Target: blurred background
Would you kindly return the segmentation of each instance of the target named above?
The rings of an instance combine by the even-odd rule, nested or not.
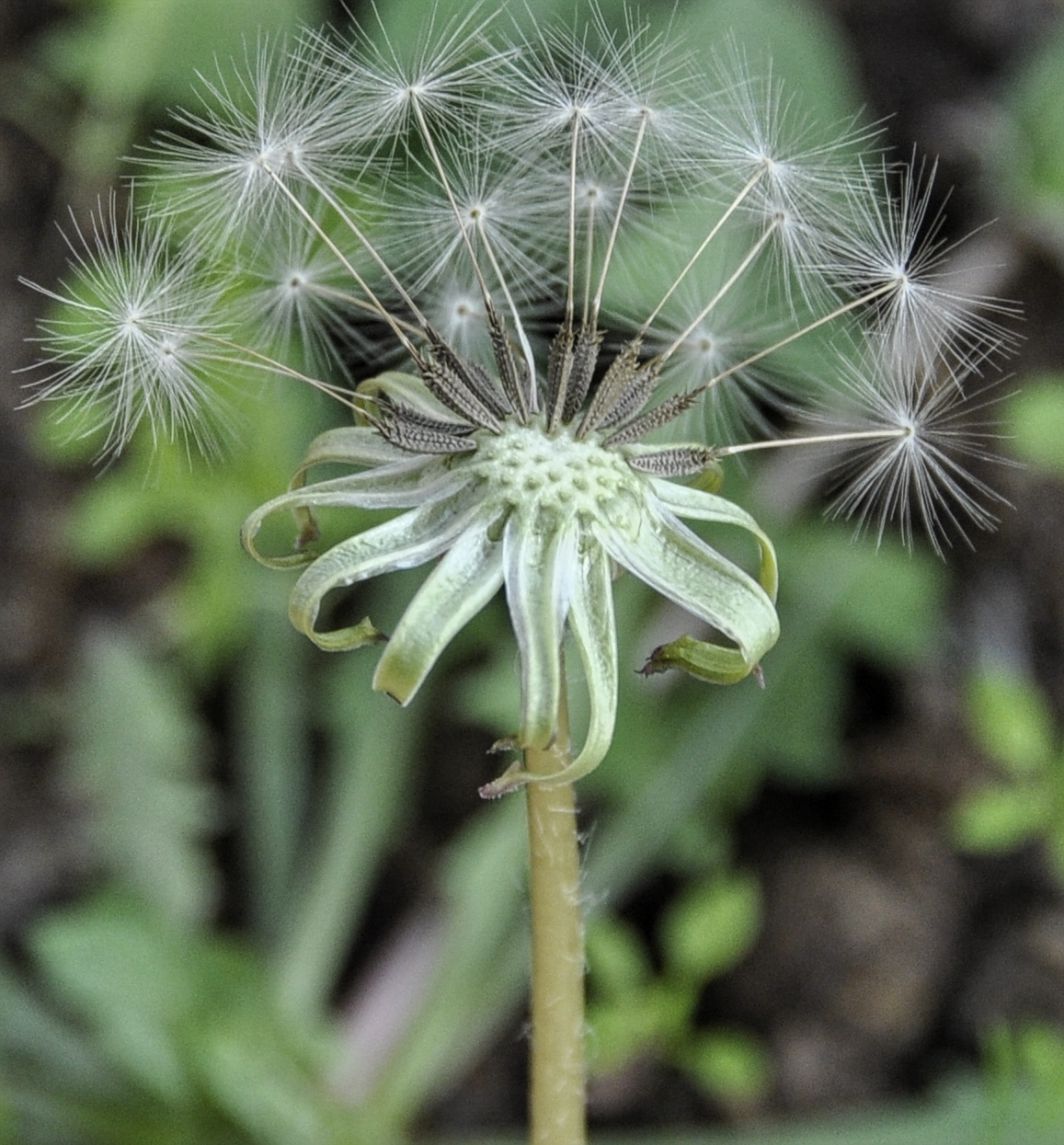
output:
[[[305,395],[255,403],[232,457],[208,467],[141,443],[103,473],[37,409],[18,410],[42,298],[16,281],[56,282],[65,256],[55,221],[86,214],[126,169],[119,164],[187,97],[194,72],[242,50],[247,37],[345,17],[321,0],[1,0],[0,10],[0,387],[0,1141],[15,1145],[519,1142],[524,1115],[524,837],[520,800],[483,805],[475,792],[495,766],[484,754],[512,710],[513,664],[501,603],[464,633],[423,697],[406,713],[368,690],[373,656],[322,657],[287,626],[287,578],[260,569],[239,550],[237,528],[249,510],[279,490],[329,411]],[[768,686],[725,689],[622,672],[621,722],[610,758],[580,786],[587,834],[593,1125],[601,1142],[779,1145],[1064,1141],[1064,42],[1064,10],[1048,0],[684,0],[641,9],[707,52],[731,31],[756,61],[764,55],[816,118],[881,120],[896,154],[937,157],[949,228],[971,290],[1023,302],[1022,346],[998,407],[1008,465],[981,472],[1013,502],[998,531],[947,557],[852,541],[779,466],[752,473],[745,496],[781,550],[783,639],[766,666]],[[618,585],[622,664],[640,665],[663,619],[637,585]],[[417,35],[426,0],[378,0],[381,29],[396,39]],[[364,612],[385,614],[413,585],[402,577],[366,587]],[[571,15],[571,5],[531,2],[535,16]]]

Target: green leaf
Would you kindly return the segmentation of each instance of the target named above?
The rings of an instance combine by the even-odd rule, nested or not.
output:
[[[250,601],[246,609],[254,618],[248,643],[231,669],[233,755],[241,798],[241,821],[239,839],[243,854],[246,904],[250,927],[258,941],[272,946],[291,918],[294,875],[304,864],[303,835],[312,767],[307,720],[311,683],[305,644],[290,625],[281,607],[267,608],[268,601],[256,608]]]
[[[661,936],[668,972],[684,980],[704,982],[732,968],[748,951],[760,928],[760,889],[754,875],[729,874],[720,876],[705,884],[693,887],[671,905],[662,922]]]
[[[30,1069],[44,1072],[53,1086],[68,1084],[86,1091],[99,1090],[107,1084],[108,1072],[98,1050],[77,1026],[56,1014],[32,987],[28,978],[24,979],[4,960],[0,960],[0,1014],[4,1015],[0,1027],[0,1069],[5,1061],[19,1060]]]
[[[281,999],[296,1012],[324,1010],[352,941],[358,932],[361,916],[387,853],[402,835],[413,785],[420,723],[416,715],[369,691],[374,667],[370,658],[355,656],[328,660],[318,715],[329,734],[323,795],[311,832],[304,843],[278,955]],[[359,697],[359,718],[353,718],[352,701]]]
[[[1044,40],[1043,45],[1016,79],[1007,100],[1003,134],[986,152],[995,158],[998,183],[1026,216],[1024,221],[1059,250],[1064,253],[1064,106],[1060,99],[1060,77],[1064,64],[1064,36],[1059,33]]]
[[[47,917],[31,931],[30,944],[36,960],[54,991],[82,1020],[90,1024],[102,1049],[125,1073],[165,1102],[179,1102],[190,1097],[190,1083],[173,1030],[178,1021],[186,1017],[197,1003],[195,947],[189,935],[131,901],[117,896],[103,896],[65,912]]]
[[[88,801],[93,844],[111,873],[172,919],[202,918],[213,904],[217,879],[208,845],[219,820],[217,795],[207,780],[204,735],[195,712],[193,699],[178,673],[147,656],[126,633],[98,629],[85,640],[83,669],[74,688],[65,767],[72,783]]]
[[[244,1014],[211,1023],[196,1040],[197,1059],[204,1087],[233,1123],[243,1128],[255,1145],[328,1145],[340,1141],[338,1112],[324,1088],[292,1051],[281,1031],[253,1015]],[[345,1134],[344,1140],[356,1140]]]
[[[700,1035],[684,1051],[679,1059],[681,1065],[697,1079],[700,1085],[716,1098],[726,1103],[752,1103],[765,1095],[771,1083],[771,1063],[768,1053],[754,1037],[737,1030],[714,1030]]]
[[[1010,452],[1022,461],[1051,475],[1064,476],[1064,374],[1051,374],[1025,379],[1022,387],[1009,401],[1005,407],[1005,422],[1003,433],[1008,442]]]
[[[987,669],[975,676],[968,689],[968,705],[972,731],[979,746],[997,763],[1018,775],[1029,775],[1046,769],[1053,759],[1055,743],[1052,717],[1047,702],[1033,684],[1019,676],[997,669]]]
[[[697,991],[693,987],[659,979],[627,997],[592,1005],[588,1009],[589,1050],[592,1072],[600,1075],[620,1069],[637,1055],[648,1053],[659,1057],[667,1052],[669,1047],[683,1038],[697,1000]]]
[[[316,0],[228,0],[222,5],[213,0],[98,0],[88,4],[82,1],[72,5],[81,11],[79,19],[58,23],[41,44],[40,51],[47,70],[62,81],[80,90],[91,102],[107,107],[130,107],[174,101],[187,104],[196,68],[209,69],[214,61],[242,55],[245,46],[259,31],[280,32],[322,20],[325,6]]]
[[[367,1104],[387,1123],[407,1124],[427,1102],[440,1096],[473,1061],[493,1035],[497,1036],[508,1022],[528,980],[524,879],[527,843],[523,826],[524,808],[520,799],[500,800],[475,818],[448,847],[440,866],[445,926],[431,986],[400,1049],[385,1064],[385,1071]]]
[[[107,1145],[251,1145],[359,1145],[393,1140],[381,1125],[367,1130],[362,1118],[341,1104],[323,1083],[329,1045],[315,1021],[292,1020],[275,1006],[262,964],[244,949],[174,924],[136,899],[106,893],[40,922],[30,935],[30,946],[44,982],[119,1073],[97,1087],[66,1088],[51,1075],[44,1088],[55,1091],[64,1119],[77,1128],[70,1135]]]
[[[648,982],[651,972],[649,960],[640,938],[633,928],[614,915],[605,915],[594,920],[589,926],[587,936],[587,953],[590,987],[596,996],[621,1002]]]
[[[1046,826],[1051,809],[1042,791],[1023,786],[987,786],[969,795],[954,810],[952,816],[953,835],[960,846],[975,852],[994,852],[1012,849],[1036,837]]]

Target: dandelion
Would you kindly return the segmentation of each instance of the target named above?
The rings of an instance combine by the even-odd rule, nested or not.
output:
[[[719,493],[725,463],[767,449],[811,447],[844,451],[830,511],[881,537],[893,520],[909,544],[921,527],[939,553],[950,537],[992,526],[1003,499],[968,467],[991,455],[982,367],[1007,343],[1005,303],[969,297],[949,274],[928,172],[888,166],[860,124],[816,132],[774,78],[755,78],[736,49],[709,73],[639,22],[613,33],[593,14],[589,28],[518,36],[474,17],[430,24],[411,50],[363,31],[306,33],[291,49],[261,43],[230,76],[201,80],[204,108],[180,113],[146,160],[149,200],[121,220],[114,201],[71,239],[72,273],[41,333],[44,360],[29,400],[63,401],[102,427],[102,456],[113,457],[144,422],[155,434],[217,445],[222,390],[236,368],[320,388],[355,419],[313,440],[288,490],[250,513],[241,536],[251,555],[274,568],[301,570],[289,600],[292,623],[325,651],[382,645],[373,686],[409,704],[455,635],[503,589],[520,658],[520,704],[512,736],[497,746],[520,753],[484,795],[527,787],[532,819],[535,953],[533,1107],[534,1139],[567,1144],[583,1140],[578,866],[571,783],[601,763],[614,736],[619,670],[611,582],[625,571],[683,609],[702,627],[650,653],[644,673],[674,668],[723,685],[755,675],[780,634],[773,542],[748,512]],[[331,629],[329,594],[402,568],[432,566],[388,637],[369,620]],[[387,513],[380,522],[321,550],[316,511],[337,505]],[[566,706],[568,649],[579,662],[590,713],[578,748],[569,751]],[[296,515],[295,551],[261,552],[259,530],[276,513]],[[749,539],[745,566],[716,547],[727,535]],[[812,378],[795,372],[791,352],[817,362]],[[564,918],[561,936],[539,922]]]
[[[322,625],[330,592],[399,568],[437,562],[384,646],[374,685],[408,704],[456,632],[503,587],[521,657],[521,705],[511,747],[545,749],[556,734],[567,635],[582,666],[592,714],[584,743],[557,778],[568,782],[599,764],[611,741],[618,683],[610,581],[627,569],[715,632],[670,661],[708,678],[734,682],[755,670],[778,636],[772,542],[744,510],[711,491],[724,458],[807,440],[776,435],[810,387],[787,372],[785,348],[818,335],[856,348],[839,380],[818,386],[843,411],[860,399],[857,421],[827,437],[851,443],[845,483],[829,509],[882,533],[893,517],[908,541],[919,522],[940,550],[946,528],[989,527],[999,500],[965,465],[987,452],[984,433],[965,430],[964,372],[1003,341],[999,303],[972,304],[943,280],[945,249],[929,205],[931,178],[912,173],[894,198],[862,151],[871,133],[848,124],[831,140],[810,130],[774,79],[753,80],[734,49],[709,83],[667,43],[635,24],[614,35],[597,20],[579,36],[553,30],[515,41],[468,20],[430,30],[409,57],[362,34],[309,33],[288,53],[262,43],[230,77],[204,82],[205,109],[181,113],[150,159],[151,203],[120,226],[113,202],[88,235],[74,231],[74,278],[43,333],[46,372],[34,399],[71,398],[106,422],[104,454],[116,452],[140,424],[217,444],[205,418],[218,403],[217,377],[234,363],[314,384],[353,408],[358,424],[330,431],[313,443],[291,489],[250,515],[242,536],[253,556],[277,567],[306,566],[292,593],[292,622],[325,650],[384,640],[370,622],[333,632]],[[319,554],[312,511],[337,504],[402,512]],[[683,519],[748,533],[758,557],[751,573],[725,558]],[[292,509],[302,522],[296,554],[262,554],[255,537],[267,516]],[[351,389],[344,380],[355,356],[395,368]],[[340,379],[310,377],[286,352],[297,341]],[[486,794],[538,780],[516,764]],[[356,470],[349,476],[309,479],[326,462]],[[172,255],[172,233],[189,236]]]

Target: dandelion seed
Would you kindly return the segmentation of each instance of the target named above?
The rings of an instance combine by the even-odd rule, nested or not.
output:
[[[325,174],[341,160],[341,111],[321,73],[301,66],[298,57],[287,56],[281,46],[265,39],[246,51],[242,66],[227,73],[221,64],[215,77],[200,75],[200,109],[176,112],[173,129],[159,135],[153,148],[137,158],[150,171],[146,182],[156,189],[155,210],[168,217],[179,216],[211,236],[261,226],[274,212],[286,210],[279,188],[285,185],[301,186],[308,176]]]
[[[225,420],[203,353],[202,336],[217,332],[217,294],[205,284],[191,256],[173,253],[166,228],[129,229],[130,217],[121,218],[114,195],[91,218],[87,232],[72,217],[70,230],[63,234],[70,254],[71,280],[66,289],[56,292],[25,279],[20,280],[58,304],[55,314],[42,322],[39,343],[44,354],[36,369],[44,375],[29,383],[30,401],[66,401],[64,415],[83,437],[103,432],[100,460],[119,454],[143,422],[155,436],[186,438],[205,453],[217,453]]]
[[[840,428],[836,448],[840,455],[834,466],[837,490],[828,510],[831,516],[855,519],[858,533],[868,530],[881,542],[889,524],[895,524],[906,544],[912,545],[915,533],[924,532],[940,557],[953,536],[971,546],[970,529],[992,531],[1008,501],[970,468],[972,464],[1003,461],[993,448],[998,436],[992,414],[997,397],[995,385],[928,369],[921,359],[901,366],[884,356],[866,356],[863,361],[843,362],[841,387],[851,401],[850,417],[843,416],[837,402],[833,419]]]
[[[1002,300],[968,296],[947,262],[956,245],[943,236],[945,213],[931,202],[937,165],[908,165],[900,172],[900,190],[892,191],[894,173],[884,164],[863,169],[860,180],[849,186],[850,207],[830,243],[834,261],[824,270],[847,288],[868,298],[873,326],[884,336],[885,350],[901,364],[920,357],[931,370],[940,355],[948,368],[968,373],[986,358],[987,345],[993,342],[1004,349],[1016,343],[1004,321],[1018,313],[1015,306]]]
[[[310,30],[304,34],[298,55],[298,72],[318,76],[329,91],[335,106],[344,110],[339,138],[354,149],[370,147],[374,160],[392,152],[416,117],[416,108],[431,122],[462,129],[470,113],[482,110],[488,117],[499,109],[498,98],[493,99],[491,81],[505,59],[506,53],[481,46],[486,25],[473,6],[466,15],[449,22],[441,20],[434,9],[430,9],[418,39],[411,44],[397,44],[389,39],[378,19],[375,36],[354,24],[345,38]]]
[[[270,356],[292,362],[302,361],[304,369],[327,368],[347,374],[349,360],[367,358],[378,349],[358,323],[359,314],[372,313],[362,298],[351,295],[351,277],[319,235],[307,227],[301,218],[281,217],[261,228],[258,234],[238,244],[233,254],[240,273],[239,301],[233,310],[241,328],[253,336],[269,335]],[[373,270],[363,258],[360,270],[365,277],[372,277]]]

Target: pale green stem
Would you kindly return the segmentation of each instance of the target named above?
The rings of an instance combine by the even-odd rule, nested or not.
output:
[[[583,1145],[586,1141],[586,1083],[584,991],[585,955],[576,806],[573,785],[527,785],[532,943],[531,1025],[531,1061],[529,1099],[531,1145]],[[552,774],[563,769],[570,760],[567,710],[562,700],[556,744],[544,750],[526,750],[524,767],[533,774]]]

